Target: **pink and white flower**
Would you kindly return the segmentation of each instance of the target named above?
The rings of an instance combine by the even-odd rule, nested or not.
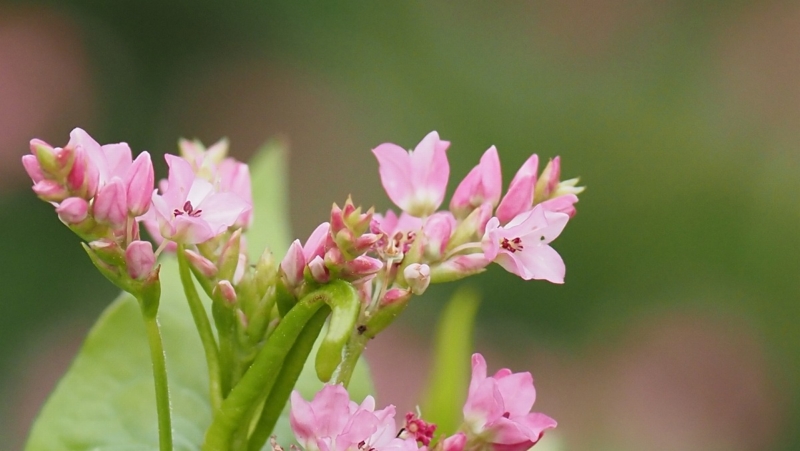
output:
[[[494,217],[488,221],[482,243],[482,247],[486,258],[499,264],[508,271],[517,275],[525,280],[536,279],[544,279],[554,283],[564,283],[565,265],[559,254],[549,245],[563,230],[570,218],[567,214],[549,211],[540,204],[530,211],[521,213],[501,228],[499,219]]]
[[[341,385],[325,385],[310,402],[305,401],[298,391],[294,391],[291,396],[290,424],[297,439],[302,448],[309,451],[415,451],[419,447],[413,438],[404,439],[398,438],[395,420],[395,408],[391,405],[381,410],[375,410],[375,400],[369,395],[360,405],[350,400],[348,393]]]
[[[421,217],[431,214],[440,206],[444,198],[450,170],[446,152],[450,143],[440,139],[438,133],[434,131],[425,136],[413,151],[407,151],[398,145],[390,143],[381,144],[372,150],[379,163],[379,171],[382,184],[390,199],[404,211],[414,216]]]
[[[545,431],[556,427],[556,421],[544,414],[530,412],[537,397],[530,372],[513,373],[505,368],[496,372],[494,376],[487,377],[487,366],[482,354],[477,353],[472,355],[472,375],[467,400],[463,408],[465,422],[466,448],[471,450],[490,449],[497,451],[525,451],[535,444],[541,437]]]
[[[169,169],[168,179],[161,194],[154,192],[152,196],[153,207],[151,217],[157,221],[159,231],[162,237],[170,241],[185,244],[197,244],[208,240],[222,233],[235,223],[242,212],[251,206],[237,195],[230,192],[218,192],[211,183],[196,176],[189,163],[180,157],[165,154]]]

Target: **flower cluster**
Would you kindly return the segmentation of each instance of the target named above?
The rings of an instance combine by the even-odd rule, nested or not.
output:
[[[290,423],[297,440],[305,451],[413,451],[422,448],[443,451],[480,451],[485,450],[524,451],[536,444],[546,430],[556,428],[556,422],[545,414],[530,412],[535,400],[535,391],[530,373],[513,373],[507,369],[501,369],[493,376],[487,377],[486,363],[482,355],[475,353],[472,358],[472,377],[466,402],[463,408],[464,422],[456,433],[448,437],[435,437],[436,425],[425,422],[412,413],[406,414],[404,427],[397,430],[394,405],[375,411],[375,400],[369,395],[360,405],[350,400],[348,393],[342,385],[325,385],[309,403],[296,391],[291,394]]]
[[[403,308],[412,295],[423,293],[429,284],[456,280],[483,271],[492,261],[524,279],[543,279],[555,283],[563,283],[565,271],[563,260],[549,244],[559,235],[575,212],[575,204],[583,188],[576,186],[578,179],[560,181],[560,158],[553,158],[538,174],[538,157],[535,153],[523,163],[503,196],[501,167],[497,150],[493,145],[486,151],[478,163],[457,186],[447,210],[438,210],[445,197],[450,170],[446,151],[451,143],[441,140],[437,132],[430,132],[411,152],[389,142],[372,149],[378,161],[381,181],[389,197],[401,210],[399,215],[391,210],[381,214],[356,208],[349,198],[342,208],[334,204],[329,222],[322,223],[303,244],[297,239],[281,263],[281,277],[288,290],[298,295],[333,278],[342,278],[357,285],[363,297],[364,308],[359,326],[369,337],[383,329],[388,315],[379,314],[384,310],[395,312]]]
[[[77,127],[63,149],[34,138],[22,161],[38,197],[54,205],[60,220],[87,242],[84,246],[93,263],[106,277],[138,300],[148,327],[156,391],[161,449],[171,449],[170,406],[164,353],[156,318],[161,292],[157,257],[164,251],[176,252],[180,278],[206,357],[213,418],[205,437],[205,449],[260,449],[275,424],[313,344],[321,333],[315,363],[318,379],[340,385],[327,385],[310,404],[292,394],[292,425],[303,448],[313,451],[417,450],[420,445],[445,451],[486,450],[520,451],[536,443],[544,430],[556,426],[551,418],[530,412],[535,396],[531,375],[502,370],[487,378],[484,358],[473,355],[473,374],[461,429],[452,436],[435,438],[435,426],[409,413],[400,432],[396,430],[393,406],[376,412],[374,400],[353,404],[344,389],[367,342],[395,320],[413,296],[422,294],[431,283],[448,282],[481,272],[493,261],[521,278],[564,282],[564,261],[550,245],[576,211],[578,179],[560,181],[560,158],[553,158],[539,174],[537,154],[532,155],[516,173],[504,195],[498,152],[493,145],[458,185],[447,210],[438,210],[445,198],[450,169],[446,151],[450,144],[431,131],[411,152],[388,142],[373,149],[383,187],[401,213],[364,210],[349,199],[341,206],[334,204],[328,221],[321,223],[305,241],[295,240],[278,264],[268,248],[251,260],[244,233],[254,224],[249,166],[227,156],[229,143],[223,139],[207,149],[200,141],[180,140],[179,155],[165,155],[170,173],[156,184],[150,154],[142,151],[135,159],[126,143],[101,145]],[[215,334],[195,283],[210,297]],[[140,236],[140,223],[149,232],[158,249]]]

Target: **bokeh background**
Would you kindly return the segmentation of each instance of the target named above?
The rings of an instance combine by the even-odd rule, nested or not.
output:
[[[411,148],[432,128],[451,141],[452,188],[492,143],[499,147],[507,181],[532,151],[544,158],[562,155],[564,178],[579,176],[588,187],[568,228],[554,244],[567,263],[567,284],[525,283],[497,268],[469,281],[483,293],[475,343],[495,369],[504,365],[534,373],[539,394],[536,408],[560,420],[555,436],[565,450],[800,450],[800,242],[797,231],[800,203],[800,3],[791,1],[571,0],[480,2],[413,1],[405,2],[240,2],[129,0],[0,1],[0,449],[19,449],[35,414],[72,357],[91,324],[116,291],[94,271],[75,238],[32,193],[19,161],[33,136],[63,146],[72,127],[82,126],[101,142],[127,141],[135,151],[174,152],[178,136],[212,141],[227,135],[237,156],[244,159],[269,137],[282,136],[291,146],[291,222],[301,239],[351,192],[359,203],[388,208],[369,149],[387,140]],[[420,393],[435,319],[454,286],[437,287],[415,302],[402,321],[367,349],[377,380],[379,401],[412,409]]]

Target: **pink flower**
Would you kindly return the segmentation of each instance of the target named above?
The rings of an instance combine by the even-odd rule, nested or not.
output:
[[[494,207],[499,202],[502,190],[502,177],[499,157],[495,146],[491,146],[482,156],[479,164],[472,169],[458,186],[453,195],[450,205],[450,209],[456,216],[461,218],[465,217],[474,209],[485,203],[489,203]]]
[[[216,191],[211,183],[197,177],[187,161],[177,156],[165,155],[169,168],[169,176],[163,193],[159,195],[155,191],[152,196],[153,207],[151,216],[157,221],[161,236],[168,240],[185,244],[197,244],[208,240],[222,233],[235,223],[242,211],[252,206],[235,194],[230,192],[221,193]]]
[[[537,181],[538,161],[538,156],[534,153],[522,165],[511,182],[507,192],[501,201],[495,213],[501,224],[505,224],[516,216],[532,208],[534,196],[534,188]]]
[[[487,378],[487,368],[485,360],[481,354],[475,353],[472,357],[472,375],[467,400],[463,408],[467,439],[467,449],[485,449],[490,447],[497,451],[525,451],[535,444],[541,437],[545,430],[554,428],[557,424],[555,420],[543,414],[530,412],[536,397],[532,376],[529,372],[513,373],[508,369],[501,369],[493,376]]]
[[[235,194],[245,201],[248,205],[252,205],[252,199],[251,180],[248,165],[231,158],[226,158],[220,163],[217,174],[220,192],[230,192]],[[252,223],[252,206],[243,210],[233,226],[248,229]]]
[[[295,435],[302,448],[309,451],[410,451],[419,449],[414,439],[404,439],[396,438],[395,408],[391,405],[381,410],[375,411],[375,400],[369,395],[360,405],[351,401],[347,392],[341,385],[325,385],[315,396],[311,402],[306,402],[296,390],[291,394],[290,424]]]
[[[563,283],[565,268],[563,261],[556,251],[548,245],[563,231],[569,218],[568,214],[548,211],[539,204],[530,211],[518,215],[502,228],[499,219],[495,217],[488,221],[482,243],[482,247],[486,258],[499,264],[504,268],[526,280],[535,279],[544,279],[554,283]]]
[[[379,171],[383,187],[392,201],[405,212],[418,217],[426,216],[432,213],[440,206],[443,201],[449,175],[449,163],[445,154],[450,142],[440,140],[438,133],[434,131],[425,136],[413,151],[407,151],[395,144],[385,142],[372,150],[379,163]]]

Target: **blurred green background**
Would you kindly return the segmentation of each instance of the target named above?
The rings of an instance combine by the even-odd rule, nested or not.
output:
[[[800,214],[800,3],[779,1],[581,0],[514,2],[239,2],[127,0],[27,2],[0,1],[0,275],[0,449],[19,449],[35,414],[92,323],[116,291],[94,271],[74,237],[32,193],[19,161],[33,136],[63,146],[72,127],[81,126],[103,143],[127,141],[135,151],[174,152],[179,135],[211,142],[228,135],[235,155],[245,158],[270,136],[283,136],[291,145],[292,224],[301,239],[351,192],[358,203],[388,208],[369,149],[387,140],[411,148],[433,128],[451,143],[452,189],[492,143],[500,150],[506,184],[530,152],[546,158],[561,154],[564,179],[580,175],[588,187],[568,228],[554,244],[567,263],[567,284],[525,283],[497,268],[471,280],[485,296],[479,315],[477,345],[494,369],[502,365],[533,372],[539,394],[536,408],[560,420],[556,435],[565,450],[800,450],[800,240],[795,230]],[[431,326],[453,286],[435,287],[414,303],[402,321],[368,349],[378,381],[379,401],[413,409],[423,379]],[[256,218],[258,227],[269,227],[269,218]]]

